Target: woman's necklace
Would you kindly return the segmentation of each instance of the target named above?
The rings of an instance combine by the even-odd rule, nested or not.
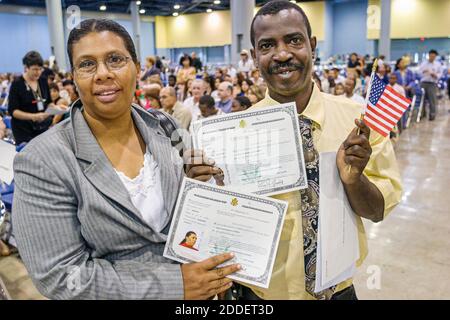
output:
[[[32,92],[37,92],[38,90],[38,82],[36,81],[30,81],[26,75],[23,76],[28,90],[30,89],[34,91]]]

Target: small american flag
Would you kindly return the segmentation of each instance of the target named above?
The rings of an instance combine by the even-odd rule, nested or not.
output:
[[[375,74],[371,85],[370,94],[365,112],[364,121],[370,128],[378,132],[382,135],[386,137],[397,123],[407,109],[411,102],[410,100],[396,92],[392,87],[384,84],[376,74]]]

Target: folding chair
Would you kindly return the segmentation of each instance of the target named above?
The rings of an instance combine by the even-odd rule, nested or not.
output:
[[[405,128],[408,128],[410,125],[411,121],[413,117],[414,111],[416,104],[417,96],[415,93],[412,99],[411,105],[409,107],[407,115],[407,120],[405,126]]]
[[[12,127],[11,122],[11,118],[10,116],[6,116],[3,118],[3,122],[5,123],[7,129],[11,129]]]
[[[425,97],[425,91],[422,87],[421,89],[421,98],[419,106],[418,115],[417,113],[417,118],[416,122],[418,123],[420,122],[423,110],[424,103]]]

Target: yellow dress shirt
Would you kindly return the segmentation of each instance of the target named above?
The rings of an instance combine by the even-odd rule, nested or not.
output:
[[[289,205],[281,235],[270,284],[268,289],[248,285],[261,299],[298,299],[305,300],[316,299],[305,291],[302,216],[299,191],[295,191],[274,196],[274,198],[288,201]],[[324,152],[337,151],[340,146],[355,126],[354,120],[360,117],[362,105],[344,97],[335,96],[322,93],[315,85],[310,100],[302,114],[313,121],[313,139],[315,147],[319,153]],[[368,179],[375,184],[383,195],[385,203],[384,217],[400,202],[402,191],[400,176],[393,148],[390,139],[384,137],[372,130],[370,136],[370,142],[372,149],[372,154],[364,172]],[[360,252],[360,258],[357,262],[357,266],[361,265],[368,253],[367,239],[361,218],[357,216],[358,233]],[[256,104],[253,108],[275,105],[280,103],[271,98],[267,91],[265,99]],[[337,286],[336,293],[352,285],[352,279],[348,279]]]

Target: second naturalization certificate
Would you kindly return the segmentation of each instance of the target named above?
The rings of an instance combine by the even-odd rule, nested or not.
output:
[[[302,144],[295,103],[284,104],[204,119],[193,123],[191,130],[195,149],[203,150],[208,157],[215,160],[216,166],[222,169],[224,174],[221,181],[215,180],[216,185],[231,186],[233,190],[249,192],[264,195],[273,195],[306,188],[307,183]]]
[[[247,193],[238,193],[225,188],[185,178],[181,187],[164,252],[164,256],[182,263],[198,262],[218,254],[229,252],[235,253],[235,257],[225,264],[239,263],[243,268],[228,278],[266,288],[268,287],[277,250],[280,236],[288,204],[283,201]]]

